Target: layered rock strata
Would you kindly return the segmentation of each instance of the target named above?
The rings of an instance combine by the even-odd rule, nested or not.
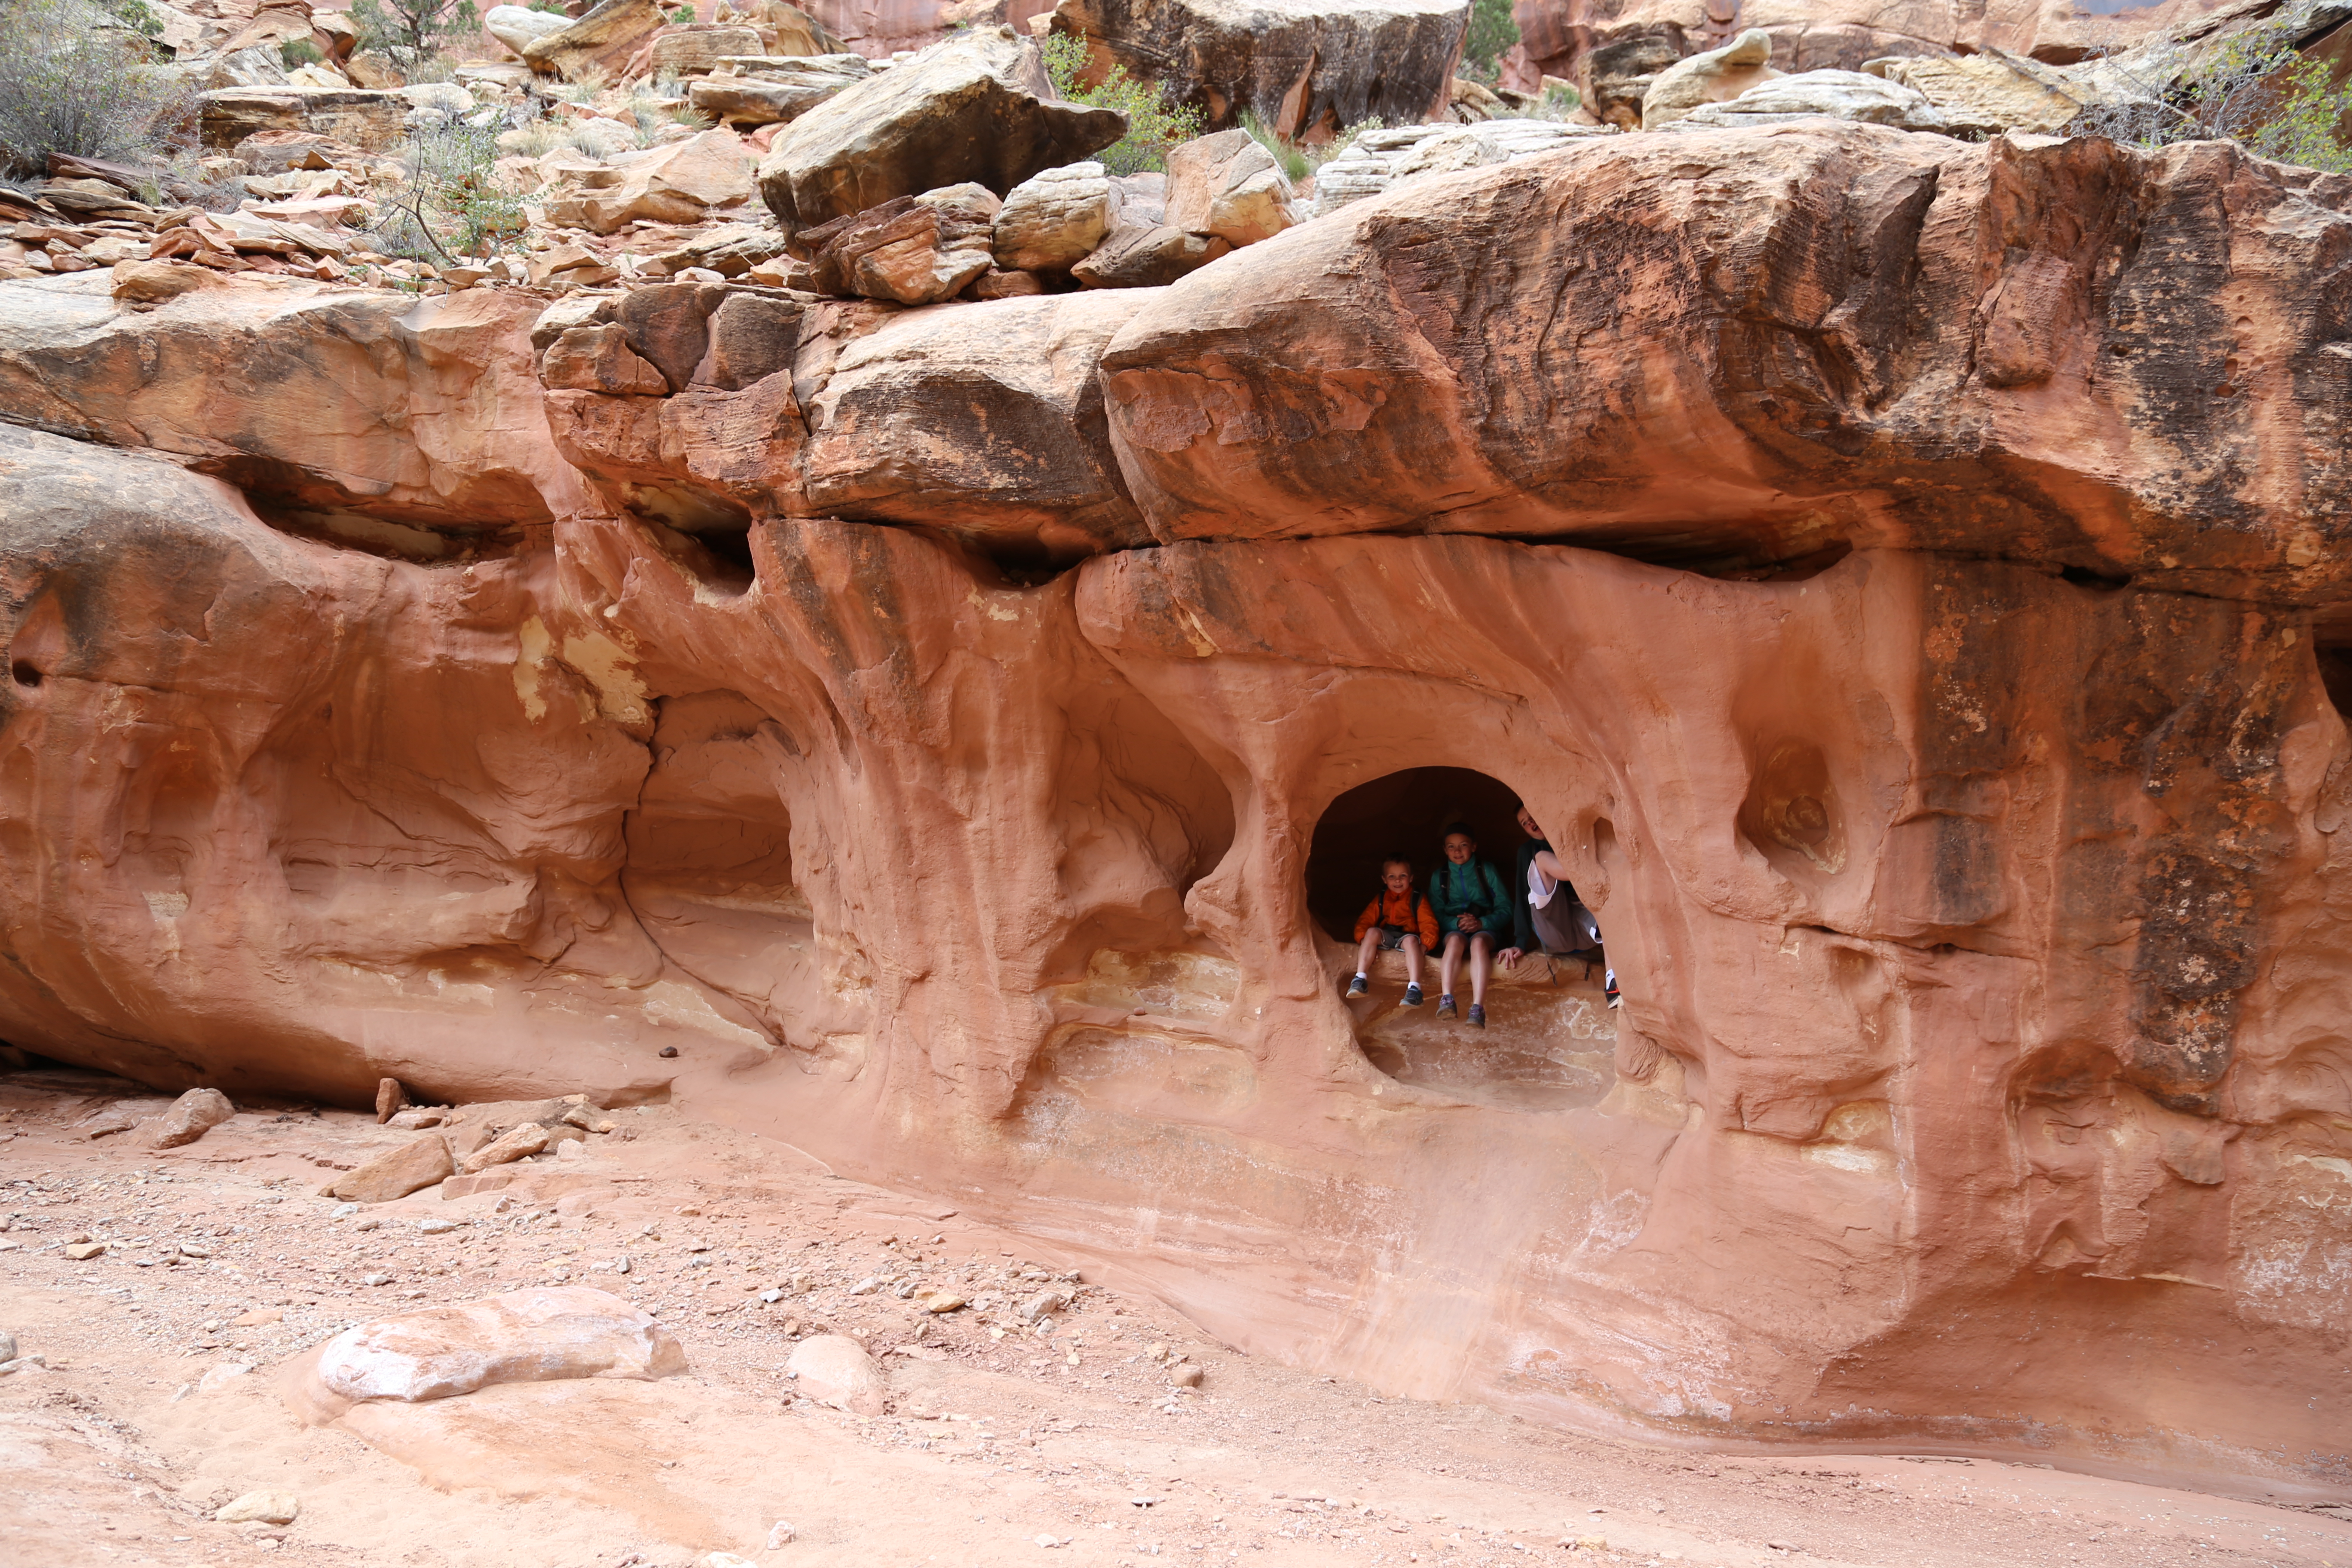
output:
[[[1240,250],[1169,288],[911,309],[687,282],[551,314],[269,280],[118,308],[97,276],[0,287],[0,1029],[13,1044],[150,1080],[370,1102],[383,1077],[449,1103],[587,1090],[600,1105],[665,1097],[1125,1262],[1234,1342],[1398,1389],[1684,1440],[1975,1448],[2325,1495],[2345,1467],[2341,1207],[2352,1160],[2347,920],[2347,418],[2352,418],[2352,185],[2203,144],[2138,155],[2095,142],[1959,142],[1823,124],[1591,142],[1407,186]],[[1590,990],[1507,989],[1444,1085],[1383,1073],[1308,908],[1316,824],[1346,791],[1430,765],[1480,770],[1526,799],[1599,916],[1626,999],[1612,1025]],[[1511,1079],[1540,1020],[1589,1047],[1534,1095]]]

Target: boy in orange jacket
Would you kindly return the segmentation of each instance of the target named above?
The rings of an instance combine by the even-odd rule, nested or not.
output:
[[[1368,972],[1377,952],[1402,949],[1410,978],[1403,1003],[1409,1008],[1422,1005],[1423,995],[1419,977],[1423,955],[1438,940],[1437,918],[1430,903],[1414,887],[1412,864],[1403,856],[1391,856],[1382,862],[1382,890],[1369,903],[1356,922],[1355,932],[1359,944],[1359,964],[1347,993],[1351,997],[1369,994]]]

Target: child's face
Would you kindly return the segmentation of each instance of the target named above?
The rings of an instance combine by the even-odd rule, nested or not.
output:
[[[1391,893],[1402,893],[1409,889],[1412,879],[1412,871],[1409,865],[1402,862],[1389,862],[1383,867],[1383,883]]]
[[[1465,864],[1475,852],[1475,842],[1465,835],[1453,834],[1447,836],[1444,842],[1444,852],[1449,861],[1457,866]]]
[[[1517,814],[1517,821],[1522,830],[1528,837],[1539,839],[1543,837],[1540,826],[1528,809],[1522,805]]]

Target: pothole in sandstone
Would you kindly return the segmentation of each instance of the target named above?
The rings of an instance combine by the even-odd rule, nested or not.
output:
[[[1470,1026],[1466,963],[1455,984],[1462,1019],[1437,1019],[1438,963],[1434,952],[1422,964],[1425,1001],[1418,1008],[1403,1005],[1408,967],[1401,952],[1381,952],[1370,972],[1371,994],[1349,1001],[1360,1048],[1374,1066],[1401,1083],[1502,1109],[1537,1110],[1572,1109],[1599,1101],[1612,1084],[1616,1016],[1606,1006],[1600,969],[1571,960],[1534,957],[1494,973],[1486,994],[1487,1027]],[[1328,807],[1317,826],[1307,866],[1308,908],[1335,981],[1343,981],[1355,966],[1354,921],[1381,888],[1382,861],[1396,851],[1412,858],[1416,890],[1425,890],[1449,825],[1465,823],[1510,892],[1521,833],[1516,822],[1517,797],[1508,786],[1483,773],[1457,767],[1423,767],[1394,773],[1346,792]]]

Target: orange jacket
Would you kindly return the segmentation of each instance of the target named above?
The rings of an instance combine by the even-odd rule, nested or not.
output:
[[[1375,926],[1391,926],[1412,931],[1416,929],[1425,949],[1435,949],[1439,939],[1435,913],[1426,898],[1412,888],[1401,894],[1383,889],[1367,905],[1355,924],[1355,940],[1360,941]]]

